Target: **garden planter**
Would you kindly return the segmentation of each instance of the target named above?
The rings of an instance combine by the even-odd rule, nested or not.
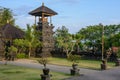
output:
[[[71,74],[72,75],[79,75],[79,69],[72,69],[70,70]]]
[[[116,66],[120,66],[120,59],[117,59],[116,62]]]
[[[44,76],[45,75],[49,75],[49,71],[51,71],[47,68],[44,68],[43,71]]]
[[[72,66],[72,70],[71,68],[70,71],[71,75],[79,75],[79,71],[78,66],[77,64],[73,64]]]
[[[75,70],[71,69],[70,72],[71,70],[71,75],[75,75],[75,73],[76,75]]]
[[[53,75],[46,75],[42,74],[41,76],[41,80],[52,80],[49,78]]]
[[[106,70],[107,69],[107,65],[105,64],[101,64],[101,70]]]
[[[101,69],[102,70],[106,70],[107,68],[107,61],[106,60],[102,60]]]
[[[50,80],[50,77],[53,75],[49,74],[49,70],[50,71],[48,68],[44,68],[43,70],[43,74],[39,75],[41,76],[41,80]]]

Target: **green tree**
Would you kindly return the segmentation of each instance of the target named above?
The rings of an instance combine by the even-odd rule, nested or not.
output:
[[[67,59],[73,50],[76,42],[77,41],[73,40],[73,36],[69,33],[68,34],[68,29],[64,26],[63,25],[61,29],[59,28],[57,29],[55,34],[56,46],[63,49],[63,51],[66,53]]]
[[[10,55],[14,56],[15,57],[17,53],[18,49],[16,47],[12,46],[8,49],[10,50]]]
[[[102,35],[102,26],[100,25],[94,25],[92,26],[88,26],[85,28],[83,28],[76,34],[80,34],[84,36],[85,37],[81,40],[85,43],[83,45],[85,46],[87,50],[90,50],[92,48],[95,52],[95,49],[98,49],[98,51],[101,51]],[[113,46],[111,45],[115,45],[118,46],[118,42],[119,38],[117,37],[118,35],[116,34],[119,34],[120,28],[120,24],[116,25],[106,25],[104,26],[103,24],[104,28],[104,46],[105,50],[109,49],[109,48]]]
[[[36,31],[35,27],[37,26],[33,25],[33,26],[27,25],[27,30],[25,31],[25,35],[24,39],[16,39],[13,41],[13,45],[18,49],[18,53],[26,53],[24,52],[28,51],[28,56],[29,58],[32,52],[35,53],[36,46],[37,47],[41,46],[41,43],[39,39],[40,37],[41,36],[39,31]]]
[[[85,37],[82,38],[82,40],[84,44],[83,43],[84,47],[83,45],[84,49],[89,50],[91,50],[91,48],[94,49],[96,48],[101,49],[100,45],[101,45],[102,29],[103,28],[99,25],[96,25],[92,26],[87,26],[86,28],[82,28],[77,34],[79,34]]]
[[[28,42],[23,39],[15,39],[13,42],[14,48],[15,46],[18,50],[17,53],[24,53],[25,49],[26,51],[26,46],[27,44],[26,43]]]
[[[80,48],[81,50],[83,46],[82,41],[82,40],[84,37],[85,36],[77,33],[73,35],[73,39],[76,41],[76,44],[75,44],[77,52],[79,52]]]
[[[109,38],[108,43],[112,45],[109,46],[113,47],[112,46],[120,47],[120,33],[113,35]]]
[[[39,31],[36,31],[35,27],[37,26],[33,25],[34,26],[27,25],[27,29],[25,35],[25,40],[27,41],[26,44],[28,45],[26,45],[28,48],[28,52],[29,50],[28,56],[30,57],[32,50],[39,46],[41,46],[41,43],[39,39],[41,34],[40,33]]]
[[[7,8],[0,8],[0,26],[2,26],[8,23],[12,24],[13,26],[15,22],[15,20],[13,17],[13,14],[11,10]]]

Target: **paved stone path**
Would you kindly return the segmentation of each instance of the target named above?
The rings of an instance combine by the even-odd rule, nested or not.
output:
[[[93,70],[80,68],[80,74],[81,74],[83,75],[77,76],[73,76],[67,79],[64,80],[120,80],[120,67],[118,67],[108,70],[103,71]],[[15,62],[11,61],[9,61],[6,63],[13,65],[26,67],[33,68],[42,69],[43,67],[43,66],[35,62],[34,62],[30,63],[32,62],[22,61],[24,62],[18,61],[13,61]],[[47,66],[51,71],[60,72],[66,73],[70,74],[70,71],[71,67],[62,66],[52,65],[48,64]],[[0,64],[5,64],[5,61],[0,61]]]

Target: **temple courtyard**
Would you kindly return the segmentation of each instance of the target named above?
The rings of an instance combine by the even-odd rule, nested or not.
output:
[[[88,69],[80,68],[80,75],[78,76],[70,76],[70,77],[66,79],[66,78],[63,80],[119,80],[120,76],[120,67],[116,67],[111,69],[105,70],[96,70]],[[33,68],[38,69],[38,70],[43,68],[43,66],[41,64],[37,63],[35,62],[37,61],[31,60],[25,59],[27,60],[17,60],[13,62],[14,61],[8,61],[7,64],[12,65],[25,67],[29,68]],[[53,70],[53,72],[57,72],[69,74],[70,72],[71,67],[63,66],[55,65],[47,64],[47,68],[48,66],[52,73]],[[4,64],[7,62],[5,61],[0,61],[0,64]]]

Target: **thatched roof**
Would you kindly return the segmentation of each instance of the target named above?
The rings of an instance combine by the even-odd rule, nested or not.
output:
[[[45,6],[44,5],[43,3],[42,6],[41,6],[34,10],[28,13],[31,15],[38,16],[42,16],[42,13],[44,13],[44,16],[48,16],[57,15],[57,13],[51,9]]]
[[[3,38],[8,39],[17,39],[18,38],[19,39],[24,37],[24,32],[21,30],[17,28],[10,24],[8,24],[4,25],[4,26],[0,28],[2,35]]]

